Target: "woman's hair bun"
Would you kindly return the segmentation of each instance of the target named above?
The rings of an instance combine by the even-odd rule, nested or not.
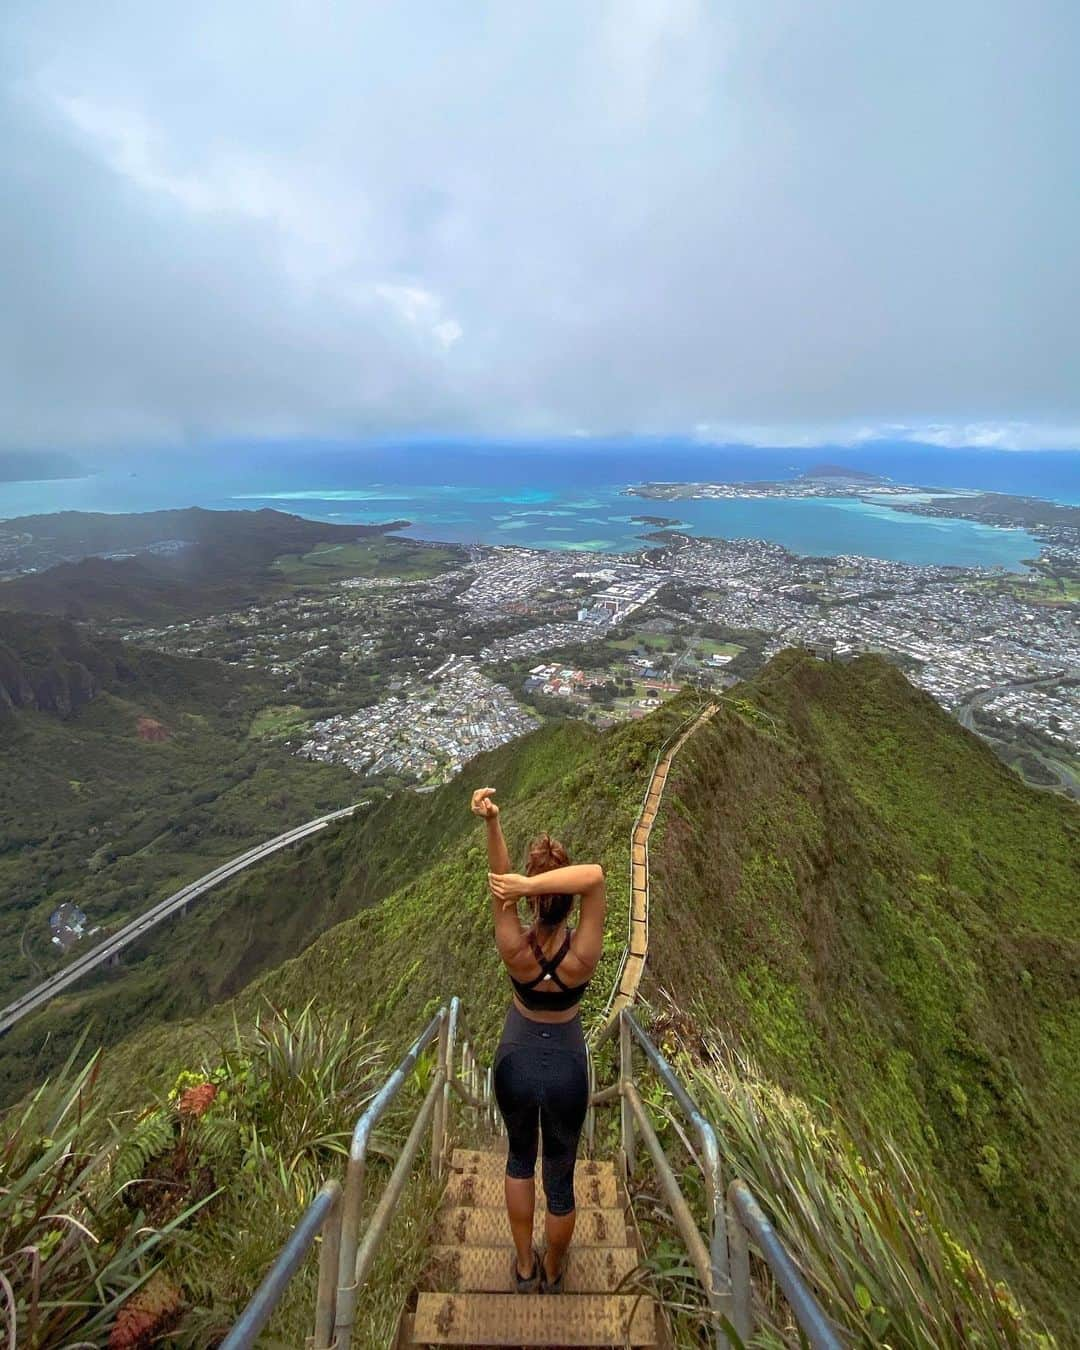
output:
[[[527,875],[533,875],[567,865],[570,857],[561,843],[546,831],[533,840],[529,847],[525,871]]]
[[[529,847],[525,870],[526,875],[532,876],[566,866],[570,861],[568,853],[560,841],[552,837],[547,830],[532,840]],[[566,917],[572,907],[573,895],[559,892],[534,896],[531,901],[535,917],[531,931],[534,935],[538,927],[555,927]]]

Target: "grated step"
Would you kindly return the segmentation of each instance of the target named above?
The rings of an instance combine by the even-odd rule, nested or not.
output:
[[[444,1204],[465,1207],[497,1208],[505,1206],[504,1177],[486,1172],[472,1173],[461,1173],[451,1176],[444,1195]],[[579,1165],[575,1175],[575,1200],[579,1209],[617,1206],[619,1202],[614,1174],[584,1175]],[[538,1179],[536,1196],[538,1205],[544,1205],[543,1188]]]
[[[514,1258],[513,1246],[506,1245],[494,1247],[433,1246],[429,1250],[429,1260],[422,1277],[422,1285],[433,1290],[505,1293],[514,1293],[511,1268]],[[572,1247],[567,1256],[564,1284],[566,1294],[611,1292],[640,1262],[633,1247]]]
[[[490,1174],[503,1178],[506,1166],[506,1152],[505,1147],[500,1151],[463,1149],[458,1147],[453,1151],[451,1165],[454,1170],[470,1173]],[[615,1176],[614,1165],[611,1161],[585,1158],[579,1158],[575,1170],[575,1180],[595,1176]],[[542,1160],[538,1159],[538,1172]]]
[[[442,1211],[436,1216],[432,1242],[452,1245],[491,1246],[511,1242],[509,1222],[505,1209],[466,1207],[453,1207]],[[585,1209],[579,1213],[573,1239],[574,1244],[596,1247],[623,1247],[627,1245],[627,1234],[623,1211],[617,1208]],[[538,1207],[534,1219],[534,1232],[539,1240],[543,1236],[545,1215]]]
[[[414,1321],[413,1340],[416,1345],[584,1347],[649,1346],[657,1344],[653,1303],[646,1297],[607,1294],[535,1295],[458,1293],[420,1293]]]

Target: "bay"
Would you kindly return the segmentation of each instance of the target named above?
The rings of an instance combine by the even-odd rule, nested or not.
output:
[[[625,486],[639,481],[789,480],[825,459],[914,486],[1003,491],[1080,502],[1080,455],[1069,452],[917,451],[906,445],[892,450],[754,450],[639,441],[621,443],[528,445],[470,444],[446,441],[388,445],[235,445],[199,452],[129,458],[104,458],[87,478],[0,485],[0,517],[68,509],[130,511],[194,505],[212,508],[274,508],[337,523],[367,523],[408,518],[407,536],[459,542],[626,552],[642,547],[652,526],[632,521],[634,515],[674,516],[690,534],[771,540],[801,555],[857,554],[913,563],[1021,568],[1040,548],[1027,531],[894,511],[881,501],[815,497],[658,501],[625,495]]]

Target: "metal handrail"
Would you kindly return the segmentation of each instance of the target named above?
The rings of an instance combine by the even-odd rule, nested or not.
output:
[[[420,1056],[436,1038],[440,1038],[440,1067],[445,1067],[445,1048],[448,1031],[448,1014],[445,1005],[433,1017],[372,1101],[355,1126],[346,1173],[335,1324],[338,1345],[343,1349],[349,1345],[355,1313],[356,1296],[359,1283],[356,1276],[359,1234],[367,1151],[374,1129],[412,1072]],[[436,1132],[445,1125],[445,1114],[440,1112],[436,1124]],[[433,1148],[433,1166],[439,1165]]]
[[[447,1053],[448,1075],[444,1097],[444,1111],[448,1113],[451,1090],[466,1105],[483,1112],[485,1116],[490,1118],[493,1108],[490,1079],[491,1070],[483,1077],[475,1052],[475,1041],[466,1020],[461,999],[455,995],[450,1002]],[[449,1071],[456,1055],[459,1032],[461,1036],[461,1066],[460,1075]]]
[[[718,1320],[730,1315],[732,1298],[719,1150],[714,1129],[698,1109],[674,1071],[626,1007],[618,1014],[619,1044],[619,1075],[617,1083],[591,1095],[593,1108],[619,1102],[622,1152],[628,1178],[636,1170],[635,1127],[652,1157],[658,1177],[691,1260]],[[649,1119],[635,1085],[632,1049],[636,1039],[651,1067],[671,1093],[697,1137],[700,1152],[695,1160],[704,1175],[709,1233],[708,1245],[704,1242],[662,1146]],[[718,1346],[728,1345],[722,1330],[717,1337]]]
[[[698,1138],[700,1153],[697,1160],[705,1179],[707,1214],[710,1230],[710,1268],[713,1277],[710,1292],[719,1300],[721,1296],[721,1286],[730,1284],[726,1229],[724,1222],[724,1199],[719,1147],[714,1127],[702,1114],[668,1062],[629,1011],[625,1010],[620,1019],[620,1079],[624,1076],[623,1063],[631,1086],[633,1082],[632,1054],[629,1038],[634,1036],[652,1068],[676,1101]]]
[[[339,1182],[332,1180],[325,1183],[305,1211],[253,1296],[232,1328],[221,1343],[221,1350],[246,1350],[253,1345],[318,1235],[322,1233],[315,1328],[311,1350],[329,1350],[338,1343],[331,1338],[334,1328],[334,1301],[337,1279],[342,1201],[342,1191]]]
[[[459,1030],[466,1030],[459,997],[440,1008],[356,1124],[346,1174],[336,1298],[335,1333],[338,1350],[347,1350],[351,1340],[358,1292],[369,1273],[377,1251],[392,1218],[430,1124],[431,1132],[431,1166],[433,1177],[441,1177],[447,1164],[451,1093],[486,1116],[491,1116],[490,1075],[482,1075],[469,1036],[462,1037],[459,1068],[455,1063]],[[367,1150],[373,1129],[403,1085],[421,1054],[438,1039],[438,1060],[433,1078],[383,1193],[371,1217],[362,1240],[359,1236]]]
[[[782,1241],[746,1183],[735,1178],[727,1191],[729,1237],[732,1253],[734,1310],[733,1324],[741,1339],[747,1341],[753,1332],[749,1257],[747,1237],[751,1237],[786,1297],[800,1327],[814,1350],[843,1350],[843,1345],[830,1322],[809,1290]]]
[[[724,1196],[718,1138],[672,1067],[627,1008],[618,1014],[620,1056],[618,1083],[590,1094],[591,1109],[620,1102],[622,1152],[628,1178],[635,1172],[635,1133],[639,1134],[654,1163],[657,1178],[717,1322],[716,1345],[724,1350],[731,1344],[725,1324],[745,1343],[754,1332],[747,1237],[752,1237],[788,1301],[813,1350],[840,1350],[841,1342],[749,1188],[743,1181],[734,1180]],[[695,1159],[704,1176],[708,1227],[708,1245],[704,1240],[636,1087],[632,1051],[635,1042],[682,1112],[697,1138],[700,1153]]]

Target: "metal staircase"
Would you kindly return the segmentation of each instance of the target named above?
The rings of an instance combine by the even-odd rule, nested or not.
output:
[[[512,1291],[512,1255],[503,1194],[504,1152],[457,1148],[452,1155],[450,1177],[436,1221],[428,1263],[422,1277],[415,1312],[404,1315],[395,1347],[442,1345],[473,1346],[656,1346],[656,1314],[650,1299],[620,1291],[621,1283],[637,1268],[644,1254],[636,1233],[627,1196],[611,1162],[584,1160],[577,1171],[578,1221],[564,1282],[565,1293],[557,1295],[518,1295]],[[536,1228],[538,1243],[542,1242],[543,1208],[538,1195]]]
[[[248,1305],[221,1344],[223,1350],[254,1347],[287,1286],[320,1236],[318,1295],[310,1350],[348,1350],[353,1341],[357,1296],[428,1139],[427,1165],[444,1186],[418,1285],[402,1310],[390,1347],[394,1350],[425,1346],[524,1346],[563,1350],[673,1345],[663,1309],[629,1282],[647,1256],[628,1191],[643,1146],[711,1313],[713,1343],[722,1350],[749,1342],[754,1326],[750,1263],[750,1243],[786,1297],[804,1342],[816,1350],[840,1350],[840,1340],[747,1185],[735,1179],[724,1191],[717,1138],[680,1079],[632,1014],[648,942],[648,839],[673,756],[689,736],[718,709],[714,703],[689,717],[659,750],[631,842],[631,910],[627,946],[611,997],[590,1044],[590,1106],[575,1183],[578,1218],[561,1295],[512,1293],[512,1244],[503,1195],[505,1148],[498,1148],[491,1071],[482,1072],[457,997],[438,1010],[356,1124],[344,1184],[329,1180],[307,1209]],[[404,1146],[361,1234],[367,1151],[373,1131],[427,1050],[436,1048],[435,1067]],[[641,1072],[657,1078],[683,1117],[694,1163],[703,1174],[706,1213],[696,1219],[652,1122]],[[619,1105],[618,1144],[609,1158],[594,1158],[597,1111]],[[594,1054],[618,1036],[618,1077],[607,1087],[596,1088]],[[542,1242],[544,1219],[542,1187],[537,1191],[536,1233]]]

